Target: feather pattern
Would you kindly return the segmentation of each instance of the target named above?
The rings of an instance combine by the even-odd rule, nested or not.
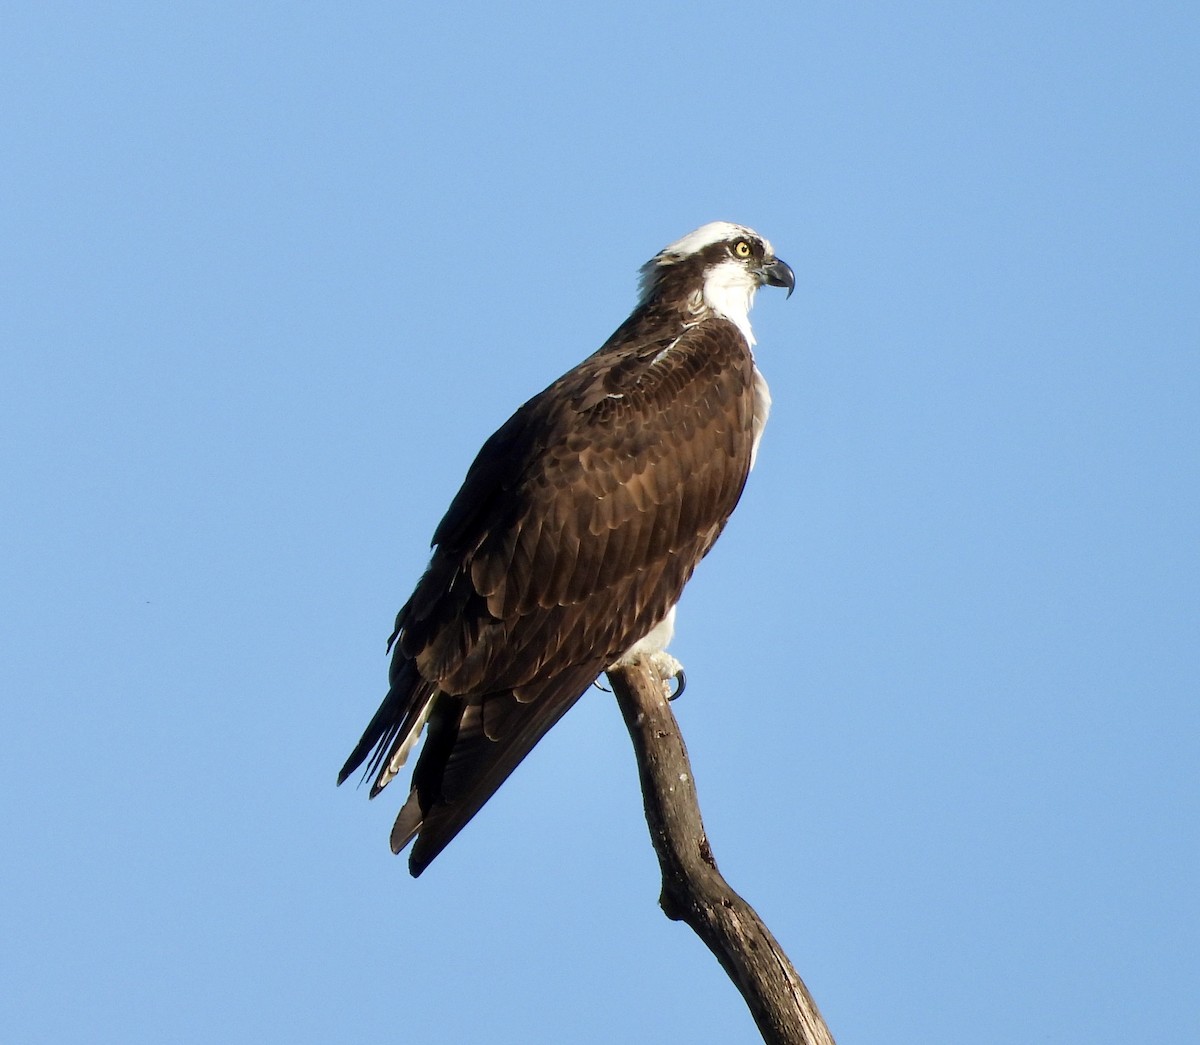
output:
[[[720,243],[673,261],[628,319],[599,350],[522,406],[483,446],[435,533],[431,562],[397,618],[392,638],[391,688],[341,772],[339,784],[366,761],[374,796],[396,775],[424,726],[428,734],[390,841],[397,852],[415,838],[409,869],[418,875],[480,808],[550,727],[576,702],[598,676],[671,611],[700,559],[708,552],[739,499],[750,468],[756,433],[756,373],[748,339],[733,321],[697,307],[696,288]]]

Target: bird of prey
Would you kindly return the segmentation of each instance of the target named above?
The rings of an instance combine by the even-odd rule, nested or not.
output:
[[[649,657],[665,682],[682,669],[664,650],[673,633],[676,603],[697,565],[713,545],[736,506],[751,468],[770,405],[768,386],[755,365],[749,311],[760,285],[794,288],[794,272],[753,229],[713,221],[658,252],[641,270],[640,298],[632,313],[598,350],[519,408],[483,445],[433,537],[431,562],[398,615],[388,647],[392,654],[389,691],[338,776],[339,785],[366,761],[372,799],[400,772],[423,730],[427,732],[406,799],[390,835],[396,854],[414,840],[409,869],[417,877],[477,812],[533,747],[608,667]]]

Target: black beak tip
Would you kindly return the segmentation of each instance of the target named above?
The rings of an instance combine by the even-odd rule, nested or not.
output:
[[[793,271],[787,263],[777,258],[764,269],[768,285],[787,288],[787,299],[791,296],[795,288],[795,276]]]

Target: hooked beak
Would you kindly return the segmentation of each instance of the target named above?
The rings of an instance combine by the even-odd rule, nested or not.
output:
[[[763,282],[768,285],[778,287],[786,287],[788,292],[786,297],[790,297],[795,287],[795,279],[794,272],[788,264],[780,259],[776,258],[765,264],[760,269]]]

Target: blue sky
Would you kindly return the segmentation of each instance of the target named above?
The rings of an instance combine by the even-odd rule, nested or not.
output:
[[[0,1025],[12,1042],[419,1041],[757,1041],[741,1000],[697,938],[662,916],[629,743],[609,695],[587,695],[419,882],[386,847],[399,796],[333,788],[335,774],[383,692],[390,621],[425,563],[430,536],[480,442],[521,402],[600,344],[632,306],[637,267],[668,241],[713,218],[752,224],[797,271],[796,295],[761,294],[753,319],[775,404],[752,481],[732,524],[685,594],[673,650],[688,667],[688,695],[678,704],[717,861],[789,951],[841,1042],[1010,1042],[1188,1038],[1197,1025],[1200,604],[1200,146],[1200,20],[1192,4],[631,4],[530,13],[484,4],[25,4],[4,14],[0,237],[3,669]]]

